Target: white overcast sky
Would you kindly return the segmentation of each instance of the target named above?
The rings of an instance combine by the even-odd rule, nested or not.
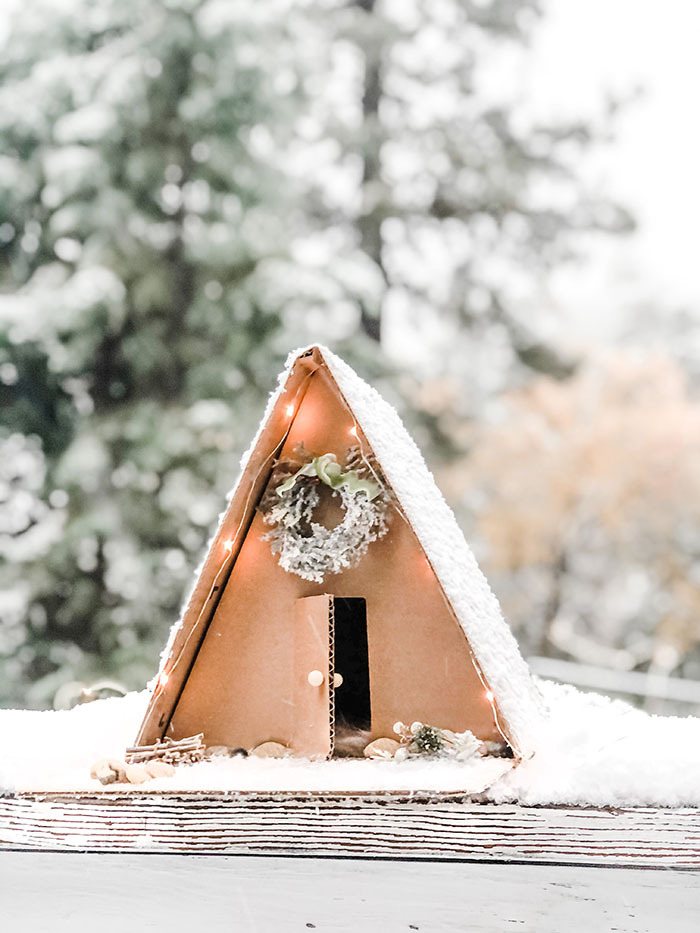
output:
[[[589,176],[603,180],[607,188],[630,206],[639,221],[639,231],[626,242],[611,243],[594,251],[584,269],[558,277],[555,292],[558,303],[573,312],[574,319],[604,334],[614,333],[623,321],[625,309],[644,299],[661,307],[682,306],[697,310],[700,327],[700,268],[697,231],[700,212],[700,108],[697,101],[700,88],[700,2],[691,0],[544,0],[545,17],[533,47],[526,88],[539,112],[575,116],[593,112],[605,91],[624,96],[640,85],[645,92],[617,121],[616,142],[588,168]]]

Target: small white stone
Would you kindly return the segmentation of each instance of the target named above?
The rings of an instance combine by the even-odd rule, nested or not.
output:
[[[369,743],[364,750],[364,756],[371,759],[381,758],[388,759],[393,758],[400,747],[399,743],[394,739],[385,737],[381,737]]]
[[[151,760],[145,766],[145,770],[150,778],[170,777],[175,774],[175,767],[171,764],[167,762],[159,760]]]
[[[111,769],[116,772],[118,782],[126,782],[126,776],[125,774],[127,765],[123,760],[111,758],[107,760]]]
[[[151,779],[151,777],[144,766],[137,764],[132,764],[126,766],[126,780],[132,784],[141,784]]]
[[[233,751],[229,746],[221,745],[215,745],[213,746],[208,746],[205,753],[207,758],[218,757],[233,757]]]
[[[107,759],[101,759],[93,764],[90,770],[90,774],[91,778],[99,780],[102,785],[106,785],[117,781],[117,772],[111,768]]]
[[[252,749],[250,753],[253,756],[263,758],[280,758],[287,757],[290,753],[289,749],[281,743],[270,741],[261,744]]]

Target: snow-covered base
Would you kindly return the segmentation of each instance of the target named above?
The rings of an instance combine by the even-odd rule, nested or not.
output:
[[[144,691],[123,698],[98,701],[67,711],[48,712],[0,710],[0,730],[10,751],[0,763],[0,788],[13,792],[103,791],[109,793],[164,791],[308,791],[323,792],[388,791],[411,792],[423,791],[480,793],[513,765],[510,760],[492,759],[461,763],[444,760],[417,760],[405,762],[355,760],[313,761],[297,759],[220,758],[194,765],[179,767],[173,777],[153,780],[141,785],[114,784],[103,787],[88,775],[91,764],[103,757],[122,757],[125,747],[131,745],[143,717],[149,694]]]
[[[464,763],[436,760],[402,762],[341,760],[321,763],[298,760],[223,759],[178,769],[175,778],[155,780],[132,790],[139,791],[385,791],[487,791],[488,798],[498,803],[591,805],[596,806],[700,806],[700,719],[652,717],[621,702],[579,692],[573,688],[542,682],[541,687],[551,711],[541,726],[535,756],[503,774],[512,762],[496,759]],[[0,765],[0,786],[8,791],[127,790],[126,784],[103,787],[89,777],[90,764],[102,757],[118,757],[134,739],[149,697],[145,691],[119,699],[99,701],[69,711],[49,712],[0,710],[0,732],[5,750]]]
[[[0,734],[4,743],[0,762],[0,791],[19,791],[44,785],[48,788],[74,789],[101,788],[100,784],[88,776],[92,764],[101,758],[109,757],[122,758],[126,747],[132,745],[147,706],[149,695],[146,690],[119,698],[99,700],[66,711],[0,710]]]
[[[663,807],[700,806],[700,718],[651,716],[621,701],[579,691],[572,687],[541,681],[540,686],[550,710],[541,728],[535,756],[520,765],[489,789],[488,796],[496,803],[515,802],[528,805],[653,806]]]
[[[34,781],[18,789],[29,792],[99,791],[110,794],[161,792],[177,793],[205,792],[338,793],[395,792],[421,795],[426,792],[479,794],[512,766],[512,762],[504,759],[477,760],[461,765],[446,761],[413,761],[400,764],[389,761],[372,761],[352,759],[313,762],[303,759],[272,760],[251,758],[218,759],[178,768],[174,776],[150,781],[141,785],[113,784],[103,787],[96,781],[90,779],[86,768]]]

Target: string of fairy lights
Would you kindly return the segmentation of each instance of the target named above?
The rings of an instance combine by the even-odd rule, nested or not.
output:
[[[282,437],[267,456],[256,473],[254,481],[252,482],[241,513],[241,518],[232,537],[223,542],[225,556],[218,570],[197,618],[179,649],[176,659],[170,665],[171,657],[167,658],[162,669],[158,674],[152,703],[156,701],[163,692],[174,671],[180,663],[191,639],[208,612],[210,599],[219,586],[219,581],[228,569],[227,565],[231,561],[237,539],[245,522],[253,493],[257,486],[258,480],[269,464],[277,455],[286,441],[292,426],[292,420],[297,408],[299,396],[305,388],[314,371],[310,371],[304,378],[297,388],[293,400],[285,406],[285,414],[289,420]]]
[[[493,691],[489,688],[477,659],[474,655],[471,644],[465,636],[472,663],[484,690],[484,696],[491,707],[496,728],[504,741],[510,746],[510,740],[501,724]],[[355,422],[348,432],[358,439],[360,455],[363,462],[378,483],[383,486],[387,480],[381,480],[371,462],[365,455],[363,447],[363,440],[358,430],[358,426]],[[432,571],[437,584],[440,595],[449,613],[461,631],[463,631],[462,627],[457,618],[451,603],[447,597],[440,581],[427,555],[423,552],[423,558]],[[396,510],[413,535],[416,534],[411,522],[405,514],[399,501],[394,496]],[[339,392],[341,400],[354,422],[355,415],[342,392]]]
[[[299,395],[304,391],[309,380],[315,373],[310,371],[296,389],[294,397],[284,408],[288,422],[281,438],[260,466],[246,498],[239,523],[233,536],[222,543],[225,554],[197,618],[179,649],[176,659],[169,665],[170,655],[157,677],[152,704],[156,701],[164,691],[174,671],[181,662],[190,641],[209,609],[209,604],[223,577],[232,566],[235,545],[246,520],[251,499],[260,478],[270,462],[280,451],[288,437],[298,408]],[[494,694],[488,685],[469,641],[465,636],[472,663],[484,690],[483,696],[490,705],[496,727],[503,740],[510,745],[510,741],[501,723]],[[364,447],[365,440],[355,420],[354,413],[343,394],[339,392],[340,399],[353,421],[348,433],[356,439],[361,460],[381,487],[386,485],[386,479],[379,477],[372,462],[366,455]],[[423,550],[423,559],[432,571],[441,597],[449,613],[462,632],[463,630],[430,560]],[[415,530],[395,495],[393,505],[414,536]]]

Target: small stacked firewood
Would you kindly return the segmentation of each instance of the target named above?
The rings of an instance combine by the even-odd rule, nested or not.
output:
[[[178,740],[167,738],[148,746],[134,746],[126,749],[125,760],[108,758],[99,760],[91,767],[91,776],[104,785],[115,783],[142,784],[154,778],[169,777],[175,773],[175,765],[201,761],[204,757],[205,749],[203,742],[203,733]]]
[[[167,737],[151,745],[130,747],[126,749],[126,761],[130,763],[140,763],[156,760],[163,761],[173,765],[198,762],[204,758],[205,748],[203,741],[203,733],[177,740],[172,739]]]

